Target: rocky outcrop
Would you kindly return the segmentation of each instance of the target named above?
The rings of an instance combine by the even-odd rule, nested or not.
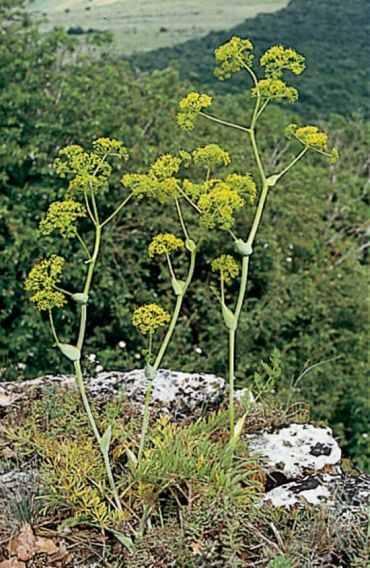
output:
[[[370,491],[370,475],[346,475],[341,468],[341,450],[330,429],[309,424],[291,424],[272,432],[262,431],[247,437],[247,441],[251,454],[258,458],[266,475],[266,493],[262,501],[263,506],[284,507],[302,507],[307,504],[316,506],[323,505],[352,513],[364,510],[369,501]],[[217,408],[225,399],[226,390],[224,379],[211,374],[195,374],[169,371],[160,369],[154,383],[152,406],[176,419],[198,416],[202,412]],[[109,400],[121,393],[134,404],[142,405],[147,382],[143,368],[127,372],[101,372],[95,377],[86,380],[86,386],[90,396],[100,400]],[[4,383],[0,388],[0,410],[5,411],[29,397],[33,397],[53,387],[64,389],[75,388],[74,378],[70,376],[49,376],[21,383]],[[0,494],[7,495],[11,491],[15,491],[18,485],[27,486],[27,481],[34,473],[14,472],[10,474],[0,475]]]
[[[220,405],[224,398],[225,392],[225,380],[212,374],[175,372],[159,368],[154,384],[153,393],[153,405],[158,407],[163,411],[178,419],[196,414],[205,409],[209,410]],[[94,398],[101,398],[108,400],[121,393],[133,403],[142,405],[147,384],[147,380],[143,368],[126,372],[99,372],[96,377],[86,378],[86,385],[89,395]],[[51,387],[64,389],[75,388],[74,377],[65,375],[57,376],[48,375],[36,379],[19,383],[4,383],[0,388],[0,409],[9,407],[29,397],[32,391],[44,391]]]

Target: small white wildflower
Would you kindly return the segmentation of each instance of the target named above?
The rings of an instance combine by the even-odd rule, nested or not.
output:
[[[197,354],[202,354],[202,349],[199,347],[195,347],[194,350]]]
[[[103,366],[101,365],[97,365],[95,369],[96,372],[98,373],[103,371]]]
[[[89,354],[87,357],[90,362],[95,362],[96,360],[96,354]]]
[[[136,359],[140,359],[141,357],[141,355],[139,353],[135,353],[135,357]]]
[[[25,370],[26,366],[25,364],[20,362],[20,363],[17,364],[17,368],[20,370]]]
[[[122,340],[121,342],[120,340],[118,344],[119,348],[123,349],[125,348],[127,344],[126,342]]]

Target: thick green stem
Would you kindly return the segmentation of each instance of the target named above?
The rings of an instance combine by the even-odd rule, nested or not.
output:
[[[168,329],[154,363],[153,366],[149,366],[149,372],[147,377],[148,383],[145,394],[143,418],[138,456],[138,463],[141,460],[145,446],[149,423],[150,414],[149,409],[156,375],[159,367],[165,354],[175,329],[181,310],[185,295],[193,277],[195,267],[196,255],[196,250],[191,253],[190,263],[187,277],[184,285],[183,292],[177,296],[175,308]]]
[[[95,233],[95,241],[93,254],[90,261],[84,287],[83,293],[88,296],[90,289],[94,272],[100,249],[101,241],[101,226],[97,225]],[[86,332],[87,312],[87,305],[85,304],[81,306],[81,310],[80,325],[77,347],[81,350],[83,346],[84,341]]]
[[[85,386],[82,373],[80,362],[77,360],[74,364],[75,370],[76,383],[78,387],[85,411],[87,415],[90,426],[93,432],[103,457],[106,472],[108,480],[114,499],[117,509],[122,511],[122,507],[114,480],[108,453],[102,450],[101,444],[102,438],[100,434],[87,397]]]
[[[230,432],[231,438],[234,434],[235,424],[235,417],[234,394],[235,372],[235,345],[236,329],[229,329],[229,414]]]

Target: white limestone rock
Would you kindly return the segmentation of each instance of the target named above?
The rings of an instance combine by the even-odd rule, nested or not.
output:
[[[370,497],[370,476],[366,474],[362,474],[357,476],[350,476],[342,473],[336,475],[326,474],[310,476],[278,486],[267,492],[263,499],[263,503],[275,507],[281,507],[288,508],[297,507],[299,508],[305,505],[319,506],[324,504],[328,507],[344,514],[353,514],[366,510],[369,505]]]
[[[159,368],[154,384],[152,403],[163,411],[170,414],[176,418],[186,417],[203,409],[211,409],[218,406],[224,400],[225,388],[225,380],[212,374],[176,372]],[[133,403],[142,404],[147,383],[143,369],[138,369],[126,372],[99,372],[96,377],[87,378],[85,381],[88,392],[92,397],[110,399],[119,393],[124,394]],[[62,388],[75,388],[74,377],[63,375],[58,376],[49,375],[20,383],[3,383],[2,394],[4,406],[10,406],[15,403],[20,403],[23,398],[28,396],[31,390],[44,390],[51,387]]]
[[[303,477],[308,473],[317,473],[330,466],[334,468],[341,461],[341,450],[333,436],[330,428],[317,427],[309,424],[292,424],[276,432],[270,433],[265,432],[248,437],[250,452],[260,457],[267,474],[277,473],[287,480],[295,479]]]

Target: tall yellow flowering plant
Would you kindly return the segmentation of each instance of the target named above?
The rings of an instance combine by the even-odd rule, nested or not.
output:
[[[238,260],[229,255],[222,255],[213,261],[211,269],[219,274],[220,280],[222,313],[229,339],[229,361],[228,365],[229,393],[230,434],[234,435],[235,423],[234,400],[235,365],[235,342],[241,313],[247,290],[249,265],[254,243],[268,195],[287,172],[310,151],[317,152],[333,162],[337,160],[337,150],[328,148],[328,135],[315,126],[299,126],[295,124],[288,125],[286,135],[300,145],[300,149],[292,161],[277,172],[267,172],[257,140],[256,131],[258,121],[270,103],[276,101],[295,102],[298,98],[297,88],[288,85],[285,80],[285,74],[301,75],[305,67],[304,57],[292,49],[279,45],[273,46],[262,55],[259,61],[259,69],[256,68],[253,43],[248,39],[234,38],[217,48],[215,52],[216,64],[215,75],[221,80],[225,80],[240,72],[246,72],[251,80],[251,97],[255,99],[252,112],[246,125],[238,124],[228,121],[209,113],[212,97],[192,91],[179,103],[178,124],[185,130],[191,131],[199,118],[206,119],[224,127],[236,129],[248,139],[255,162],[258,175],[256,182],[249,176],[230,175],[223,181],[210,179],[208,167],[206,182],[198,186],[186,180],[182,186],[188,200],[208,228],[217,228],[229,233],[234,242],[236,252],[241,258],[241,271],[238,294],[233,308],[227,305],[225,297],[225,286],[240,274]],[[238,236],[233,232],[235,216],[247,203],[256,207],[252,224],[245,234]],[[206,151],[193,153],[194,162],[204,159],[206,153],[209,167],[212,161],[210,147]],[[221,159],[221,149],[216,155]]]
[[[188,159],[188,155],[183,152],[178,156],[164,155],[157,159],[146,174],[127,174],[123,176],[122,183],[137,199],[150,198],[158,200],[161,204],[171,204],[176,212],[182,234],[181,238],[171,233],[158,233],[152,240],[148,248],[149,257],[158,261],[164,260],[167,265],[172,287],[176,300],[172,315],[156,304],[150,304],[138,307],[135,311],[133,317],[133,323],[140,333],[148,338],[148,345],[145,372],[147,383],[144,405],[144,410],[140,442],[137,460],[141,460],[144,451],[149,422],[149,409],[155,378],[172,337],[179,317],[185,296],[193,278],[196,260],[197,246],[190,236],[182,211],[182,204],[181,185],[178,177],[180,169]],[[184,251],[188,252],[189,258],[187,274],[184,280],[178,278],[173,260],[173,255]],[[153,351],[153,338],[156,331],[168,323],[168,328],[155,357]]]
[[[85,340],[89,297],[96,266],[100,251],[103,232],[105,228],[124,208],[133,196],[129,192],[114,211],[103,221],[99,208],[99,201],[108,189],[114,161],[125,162],[128,158],[128,152],[120,141],[106,138],[101,138],[93,142],[92,149],[88,151],[77,145],[71,145],[61,150],[55,162],[55,169],[58,175],[69,180],[65,198],[50,205],[46,215],[41,222],[39,229],[42,236],[57,232],[65,239],[77,238],[85,256],[85,274],[81,289],[71,292],[60,286],[66,259],[55,255],[37,262],[30,271],[25,283],[25,289],[29,292],[31,300],[41,312],[47,312],[55,344],[62,354],[73,363],[76,381],[91,428],[100,449],[104,462],[108,481],[111,489],[114,505],[118,513],[123,511],[118,491],[113,477],[109,454],[109,450],[112,432],[110,426],[103,435],[98,428],[86,392],[81,365],[81,355]],[[76,341],[72,343],[65,343],[61,341],[55,325],[53,313],[55,309],[61,308],[66,304],[68,299],[79,305],[79,323]],[[93,239],[91,244],[83,238],[80,227],[82,221],[85,229],[93,228]]]

